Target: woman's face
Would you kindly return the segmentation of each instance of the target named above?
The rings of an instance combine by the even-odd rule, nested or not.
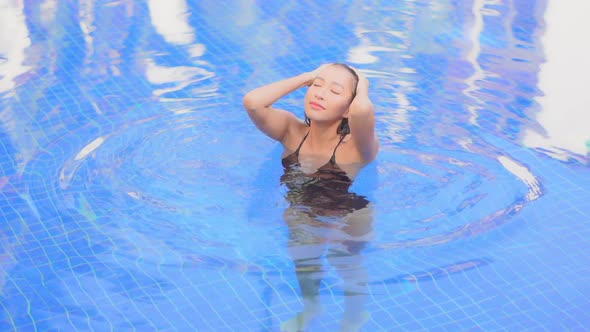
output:
[[[354,80],[353,75],[346,69],[342,67],[332,65],[323,70],[312,83],[307,92],[305,99],[305,111],[307,116],[313,121],[336,122],[347,116],[348,109],[352,101]]]

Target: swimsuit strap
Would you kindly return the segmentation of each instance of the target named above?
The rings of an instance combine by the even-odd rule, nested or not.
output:
[[[329,162],[332,164],[335,164],[335,154],[337,150],[337,149],[342,142],[343,140],[346,136],[346,134],[343,135],[342,134],[338,143],[334,149],[331,157]],[[297,157],[299,154],[299,152],[302,146],[309,134],[309,130],[305,135],[301,142],[295,151],[294,153]]]
[[[330,161],[331,164],[335,164],[336,163],[335,156],[336,151],[339,146],[342,142],[346,134],[342,135],[338,143],[334,149]]]
[[[309,134],[309,130],[305,135],[304,137],[297,148],[294,153],[298,156],[299,154],[299,152],[304,142]]]

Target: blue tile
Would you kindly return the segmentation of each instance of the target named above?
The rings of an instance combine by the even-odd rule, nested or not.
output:
[[[337,329],[346,307],[345,293],[368,294],[359,308],[371,312],[371,318],[361,330],[456,331],[582,330],[590,323],[588,242],[590,231],[590,174],[588,156],[558,147],[534,148],[524,139],[537,130],[544,136],[545,92],[541,72],[553,60],[546,57],[545,34],[553,25],[545,21],[549,10],[538,1],[476,5],[474,1],[432,4],[414,2],[392,5],[388,1],[255,3],[224,1],[178,1],[160,8],[160,2],[59,2],[43,5],[30,0],[4,6],[1,13],[12,29],[0,57],[0,330],[126,330],[273,331],[303,308],[303,292],[314,289],[289,254],[310,256],[323,264],[304,268],[326,272],[318,294],[326,310],[310,327],[321,331]],[[360,171],[350,190],[371,200],[371,209],[347,217],[366,224],[371,238],[358,258],[350,255],[353,227],[336,215],[320,216],[311,207],[303,212],[301,234],[295,234],[284,219],[289,188],[280,185],[282,147],[259,132],[243,109],[242,97],[253,88],[316,68],[320,63],[347,62],[368,75],[381,147],[377,160]],[[296,252],[287,245],[291,236],[330,248],[348,268],[341,272],[311,246]],[[276,101],[275,106],[303,117],[304,88]],[[558,134],[568,138],[574,127]]]

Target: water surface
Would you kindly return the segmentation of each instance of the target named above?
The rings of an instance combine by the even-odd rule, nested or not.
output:
[[[276,331],[303,308],[305,290],[297,283],[298,275],[317,282],[323,313],[309,325],[311,331],[336,331],[351,315],[345,306],[353,289],[364,296],[357,311],[366,319],[362,331],[419,330],[581,330],[590,323],[587,242],[590,231],[590,176],[586,138],[573,135],[576,124],[555,133],[540,119],[555,110],[542,99],[554,94],[541,88],[543,67],[552,63],[543,40],[549,32],[547,1],[495,2],[471,1],[371,1],[271,4],[242,1],[151,1],[144,3],[131,1],[11,2],[0,7],[0,157],[0,324],[1,330],[127,330]],[[335,61],[350,63],[369,76],[381,148],[378,159],[363,170],[350,190],[370,201],[370,210],[360,216],[365,229],[347,228],[342,219],[312,214],[312,221],[302,227],[316,236],[293,241],[285,186],[281,186],[280,146],[258,132],[241,107],[242,97],[249,89]],[[281,100],[278,106],[302,115],[303,89]],[[307,266],[298,269],[292,250],[303,249]],[[530,140],[535,137],[568,137],[576,144],[564,146],[559,139]],[[586,121],[583,114],[570,123]]]

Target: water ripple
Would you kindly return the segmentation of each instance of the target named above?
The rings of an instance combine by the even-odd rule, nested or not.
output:
[[[393,225],[384,226],[386,233],[376,247],[390,249],[413,247],[434,246],[475,236],[488,232],[512,220],[510,217],[519,211],[529,202],[536,200],[543,194],[542,186],[537,177],[524,165],[506,155],[501,155],[495,158],[479,154],[451,151],[448,155],[437,153],[428,153],[417,151],[394,151],[389,148],[385,152],[387,161],[380,163],[379,171],[388,174],[387,179],[377,189],[376,196],[381,198],[378,202],[382,208],[382,212]]]

